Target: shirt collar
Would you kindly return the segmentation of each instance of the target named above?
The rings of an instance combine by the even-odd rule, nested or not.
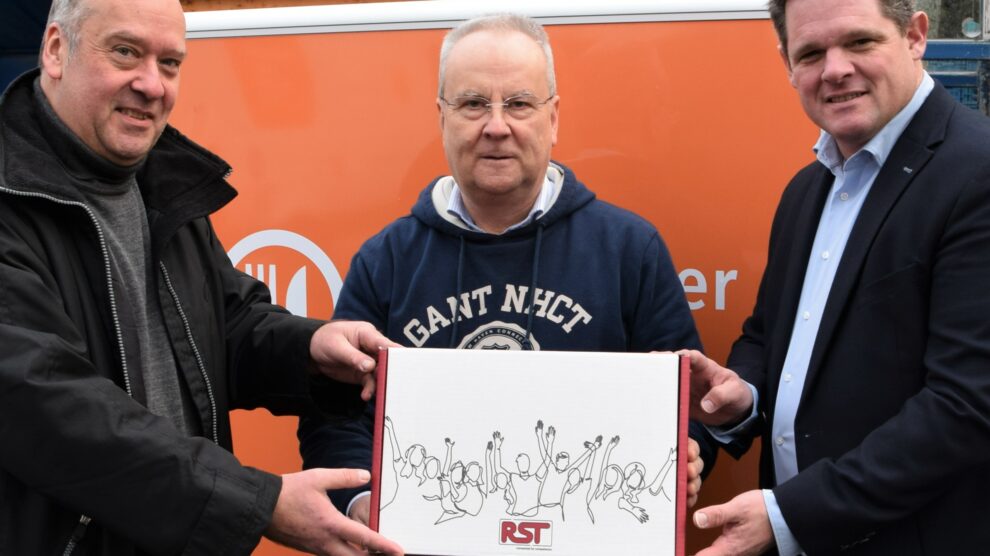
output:
[[[541,190],[528,214],[520,221],[510,226],[500,233],[505,233],[525,226],[538,219],[549,210],[554,198],[555,185],[548,175],[546,175]],[[482,233],[488,233],[477,226],[464,204],[460,189],[455,180],[451,191],[446,212],[458,218],[471,230]]]
[[[900,111],[864,146],[850,157],[850,160],[865,152],[873,157],[878,166],[882,166],[900,136],[934,88],[934,81],[928,73],[924,71],[922,79],[909,103]],[[824,130],[821,130],[819,138],[813,148],[818,160],[834,174],[840,171],[845,162],[833,137]]]

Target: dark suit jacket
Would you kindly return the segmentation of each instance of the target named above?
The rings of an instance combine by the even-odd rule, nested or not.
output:
[[[783,194],[771,231],[768,261],[752,316],[745,322],[742,337],[734,344],[728,364],[759,390],[764,433],[760,485],[773,488],[787,524],[809,555],[835,553],[909,555],[990,554],[990,119],[960,105],[938,84],[895,145],[871,189],[854,226],[834,280],[813,351],[795,425],[799,476],[776,486],[769,438],[778,386],[812,243],[832,179],[828,169],[816,162],[798,172]]]

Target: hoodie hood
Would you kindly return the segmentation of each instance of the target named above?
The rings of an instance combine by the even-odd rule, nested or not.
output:
[[[547,176],[557,187],[550,209],[529,225],[501,234],[489,234],[470,230],[457,218],[447,213],[447,208],[454,183],[452,176],[444,176],[436,178],[422,191],[412,210],[413,216],[424,224],[444,233],[474,241],[482,241],[486,239],[507,238],[534,234],[534,229],[550,227],[556,222],[578,210],[595,199],[595,194],[578,181],[571,170],[564,165],[551,161],[547,171]]]
[[[528,306],[523,344],[523,349],[534,349],[532,329],[535,306],[532,302],[538,285],[543,231],[561,219],[575,212],[595,199],[595,195],[576,179],[572,171],[562,165],[551,162],[546,175],[555,185],[555,195],[547,212],[526,226],[501,234],[489,234],[468,229],[458,218],[447,213],[447,209],[454,182],[451,176],[438,177],[422,192],[412,210],[412,215],[427,226],[445,234],[457,237],[459,245],[455,275],[455,291],[461,291],[464,282],[465,258],[468,242],[488,242],[525,236],[535,236],[527,298]],[[457,313],[453,317],[448,348],[454,348],[459,338],[461,315]]]

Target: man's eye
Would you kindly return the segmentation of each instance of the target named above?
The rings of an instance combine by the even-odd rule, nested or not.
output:
[[[506,102],[506,107],[510,110],[519,112],[528,110],[534,108],[534,104],[530,100],[516,99],[511,99]]]
[[[132,48],[125,46],[118,46],[113,48],[113,50],[116,54],[127,57],[135,56],[136,52]]]
[[[487,102],[480,99],[462,99],[459,108],[463,109],[472,110],[482,110],[487,108]]]

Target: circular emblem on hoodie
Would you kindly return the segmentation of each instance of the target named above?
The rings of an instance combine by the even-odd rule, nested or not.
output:
[[[498,321],[493,321],[478,328],[465,336],[457,348],[462,349],[509,350],[525,350],[526,331],[517,324]],[[531,335],[530,340],[531,350],[540,350],[539,343]]]

